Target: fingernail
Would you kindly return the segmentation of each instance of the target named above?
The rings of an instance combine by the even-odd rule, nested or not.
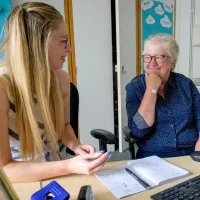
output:
[[[104,150],[100,150],[99,153],[104,153],[105,151]]]
[[[112,152],[110,152],[112,151],[108,152],[109,157],[107,161],[108,162],[111,156]]]

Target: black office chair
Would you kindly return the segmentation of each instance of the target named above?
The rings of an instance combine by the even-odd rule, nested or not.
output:
[[[93,137],[99,140],[99,149],[102,150],[107,151],[107,144],[113,144],[117,146],[118,146],[119,140],[114,134],[108,131],[101,129],[95,129],[90,132],[90,133]],[[135,153],[135,149],[134,144],[137,143],[138,139],[132,136],[131,133],[131,132],[127,125],[126,127],[123,128],[122,131],[125,137],[124,138],[125,141],[129,143],[129,149],[128,147],[131,157],[131,159],[135,159],[136,158]],[[115,150],[117,150],[116,148]]]
[[[79,94],[77,89],[75,85],[71,82],[70,83],[70,124],[72,128],[73,129],[76,136],[78,139],[78,123],[79,107]],[[66,147],[66,152],[70,154],[71,155],[75,155],[75,154],[71,149],[67,148]]]
[[[70,82],[70,124],[74,131],[77,138],[78,138],[78,124],[79,108],[79,95],[78,91],[76,87],[73,83]]]

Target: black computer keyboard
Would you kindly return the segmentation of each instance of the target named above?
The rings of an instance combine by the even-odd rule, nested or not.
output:
[[[151,199],[156,200],[200,200],[200,175],[186,181],[176,185],[168,189],[162,191],[158,193],[151,196]]]

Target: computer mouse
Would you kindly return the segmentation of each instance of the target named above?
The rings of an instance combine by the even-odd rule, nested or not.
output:
[[[200,162],[200,151],[195,151],[190,154],[191,158],[195,161]]]

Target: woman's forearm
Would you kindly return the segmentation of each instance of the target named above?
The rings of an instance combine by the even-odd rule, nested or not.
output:
[[[152,93],[148,88],[145,93],[142,101],[140,106],[138,110],[139,113],[143,118],[149,126],[152,126],[154,122],[155,118],[155,107],[157,96],[157,94]]]
[[[13,183],[20,182],[28,182],[41,180],[50,178],[58,176],[66,175],[72,173],[72,169],[69,168],[71,160],[71,159],[62,161],[46,162],[29,162],[17,161],[13,161],[5,165],[3,168],[10,181]]]
[[[80,144],[79,140],[77,139],[73,130],[70,124],[66,124],[68,125],[65,125],[65,130],[64,134],[61,139],[62,144],[63,144],[72,150],[78,145]]]

